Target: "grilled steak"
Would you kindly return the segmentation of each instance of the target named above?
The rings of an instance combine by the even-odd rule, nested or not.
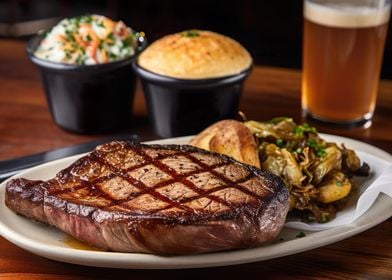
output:
[[[238,162],[228,157],[189,146],[167,145],[146,145],[127,142],[112,142],[100,146],[57,174],[55,178],[47,181],[35,181],[24,179],[13,179],[7,183],[5,201],[7,206],[15,212],[38,221],[54,226],[76,238],[101,249],[123,252],[141,252],[167,255],[176,254],[190,254],[255,246],[275,238],[283,227],[288,208],[288,192],[280,178],[250,166]]]

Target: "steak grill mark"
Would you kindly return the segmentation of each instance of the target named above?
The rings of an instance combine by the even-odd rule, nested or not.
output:
[[[90,181],[84,181],[78,185],[67,189],[59,189],[50,191],[51,195],[59,194],[76,191],[84,188],[88,189],[91,194],[95,194],[104,197],[112,202],[102,209],[116,205],[120,206],[127,209],[133,209],[124,203],[145,194],[149,194],[154,198],[169,204],[161,208],[148,211],[153,213],[174,207],[181,209],[190,214],[195,213],[194,209],[183,204],[201,198],[206,197],[213,201],[224,205],[232,210],[236,209],[234,204],[211,194],[217,191],[227,188],[234,188],[250,196],[260,199],[266,199],[244,187],[239,185],[256,176],[250,172],[246,176],[234,181],[230,180],[215,170],[214,169],[230,165],[231,163],[226,161],[211,165],[205,164],[200,160],[188,153],[181,151],[169,154],[164,154],[157,157],[153,158],[140,148],[136,149],[130,145],[125,145],[125,148],[142,157],[145,161],[135,165],[125,170],[120,169],[111,164],[104,158],[102,153],[98,151],[94,151],[88,155],[89,159],[99,164],[103,167],[110,169],[111,173],[109,175],[100,177]],[[103,183],[115,177],[119,177],[138,189],[140,191],[130,195],[124,199],[114,199],[111,195],[100,188],[99,183]],[[145,167],[148,165],[152,165],[171,177],[171,179],[165,180],[152,186],[148,186],[142,182],[128,175],[131,171]],[[157,189],[171,184],[176,182],[180,182],[192,190],[197,193],[197,195],[177,201],[159,193]],[[165,158],[183,156],[202,168],[182,174],[177,173],[174,169],[162,162]],[[223,184],[208,190],[202,189],[186,178],[192,176],[196,176],[207,171],[223,182]],[[116,150],[110,152],[115,154]]]

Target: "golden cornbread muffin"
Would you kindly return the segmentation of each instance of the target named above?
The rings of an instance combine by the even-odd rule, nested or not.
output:
[[[251,66],[252,62],[252,58],[246,49],[234,40],[226,36],[210,31],[194,30],[190,30],[174,34],[168,35],[152,43],[138,58],[138,65],[152,72],[166,76],[183,79],[195,79],[214,78],[228,76],[237,74],[245,70]]]

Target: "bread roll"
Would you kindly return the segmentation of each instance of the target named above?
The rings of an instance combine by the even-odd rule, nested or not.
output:
[[[183,79],[198,79],[215,78],[235,75],[249,68],[252,63],[252,58],[246,49],[234,40],[226,36],[210,31],[194,30],[190,30],[174,34],[168,35],[152,43],[138,58],[138,65],[152,72],[166,76]]]

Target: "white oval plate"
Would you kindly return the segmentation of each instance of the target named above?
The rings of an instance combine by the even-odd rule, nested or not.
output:
[[[5,182],[0,185],[0,234],[9,241],[26,250],[38,255],[54,260],[82,265],[102,267],[142,269],[163,269],[206,267],[211,267],[238,264],[259,261],[280,257],[301,252],[326,245],[353,236],[382,222],[392,216],[392,199],[382,194],[367,212],[351,224],[318,232],[306,232],[305,237],[297,238],[299,231],[294,229],[284,228],[276,241],[255,248],[197,255],[168,257],[145,254],[108,252],[87,250],[71,248],[64,240],[67,236],[56,229],[33,221],[16,214],[8,209],[4,204]],[[347,138],[325,134],[321,136],[327,140],[346,144],[346,146],[355,149],[361,158],[372,167],[374,176],[366,183],[368,184],[379,176],[382,169],[392,163],[392,156],[386,152],[368,144]],[[64,168],[82,155],[77,155],[37,166],[21,173],[12,178],[21,177],[45,180],[51,178],[60,170]],[[150,142],[148,143],[171,144],[183,144],[189,141],[190,137],[182,137]]]

